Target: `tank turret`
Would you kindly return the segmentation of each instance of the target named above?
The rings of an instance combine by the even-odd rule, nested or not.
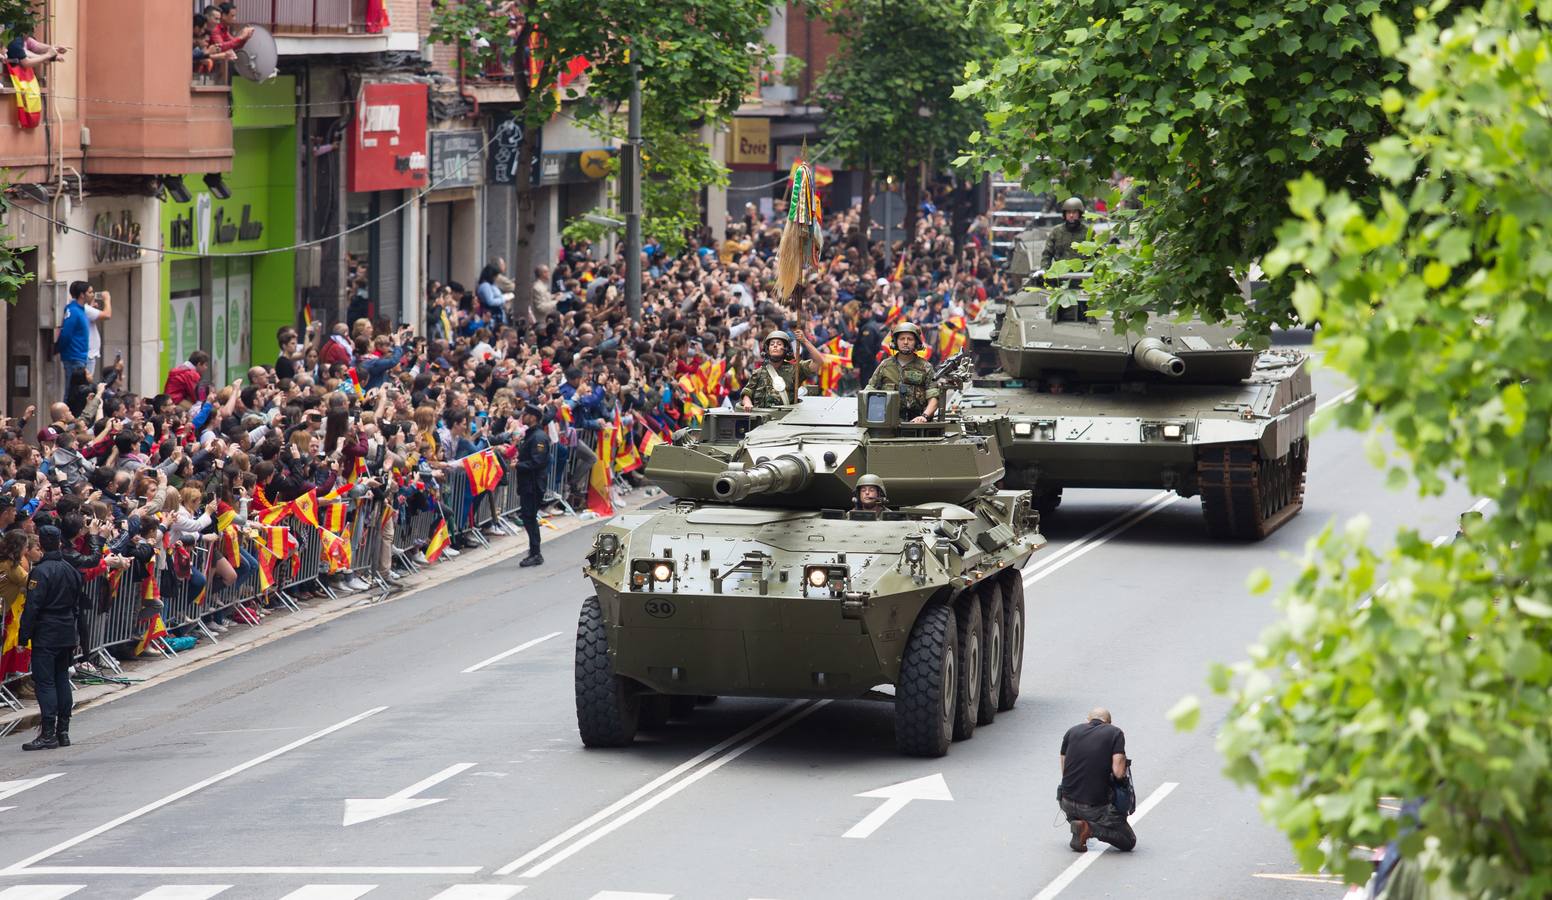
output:
[[[849,507],[857,478],[870,473],[886,479],[892,501],[905,504],[936,501],[959,502],[985,491],[1001,477],[1003,468],[995,437],[967,433],[959,421],[901,422],[898,395],[893,392],[864,392],[854,398],[807,397],[795,407],[766,410],[713,410],[708,413],[698,433],[677,444],[658,446],[647,464],[645,476],[676,498],[722,503],[749,503],[787,508]]]
[[[1064,488],[1164,488],[1185,497],[1200,496],[1210,532],[1225,539],[1260,539],[1273,531],[1301,509],[1308,449],[1307,426],[1315,405],[1304,353],[1288,349],[1257,350],[1239,343],[1240,324],[1153,316],[1140,334],[1116,331],[1108,314],[1090,310],[1080,274],[1058,289],[1042,281],[1008,299],[994,342],[1003,371],[977,380],[963,402],[981,425],[997,434],[1008,471],[1003,486],[1030,489],[1041,512],[1054,512]]]

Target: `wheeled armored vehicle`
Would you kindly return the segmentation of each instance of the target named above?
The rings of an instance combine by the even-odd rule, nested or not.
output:
[[[1009,299],[996,341],[1002,369],[995,375],[976,379],[962,401],[979,426],[996,432],[1009,470],[1003,486],[1031,489],[1038,509],[1048,514],[1058,506],[1064,488],[1164,488],[1186,497],[1200,496],[1209,532],[1220,539],[1257,540],[1269,534],[1301,510],[1309,450],[1308,425],[1316,404],[1305,354],[1287,349],[1256,350],[1236,343],[1237,327],[1153,318],[1142,335],[1116,333],[1107,317],[1090,313],[1081,289],[1033,287]]]
[[[575,676],[579,731],[587,746],[628,745],[638,731],[691,713],[699,697],[893,698],[898,749],[913,755],[941,755],[1018,700],[1025,628],[1021,566],[1042,543],[1028,491],[996,489],[1005,471],[996,435],[970,433],[957,421],[901,423],[896,392],[864,392],[856,398],[810,397],[793,406],[750,411],[711,410],[698,431],[653,451],[646,476],[677,500],[665,509],[616,516],[600,529],[583,566],[597,593],[585,601],[579,621]],[[887,486],[888,506],[865,509],[855,504],[857,480],[871,473]]]

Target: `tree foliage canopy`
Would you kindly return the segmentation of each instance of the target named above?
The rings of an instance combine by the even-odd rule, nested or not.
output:
[[[1370,549],[1362,521],[1324,532],[1310,547],[1301,574],[1281,602],[1285,615],[1239,667],[1214,671],[1214,688],[1230,693],[1234,706],[1219,742],[1232,775],[1261,791],[1265,813],[1290,836],[1303,864],[1363,877],[1367,864],[1351,862],[1354,847],[1379,845],[1397,836],[1396,823],[1375,809],[1381,796],[1420,800],[1420,828],[1404,840],[1409,852],[1468,896],[1545,897],[1552,892],[1552,571],[1552,354],[1552,116],[1552,7],[1529,0],[1489,0],[1478,9],[1456,9],[1447,23],[1423,13],[1408,36],[1383,16],[1372,20],[1373,48],[1404,66],[1407,87],[1385,90],[1379,99],[1395,131],[1368,144],[1376,203],[1307,175],[1291,184],[1292,220],[1281,226],[1266,265],[1273,274],[1296,281],[1292,302],[1324,325],[1318,341],[1329,363],[1353,377],[1358,395],[1340,414],[1349,426],[1386,428],[1402,456],[1391,480],[1435,494],[1450,478],[1497,505],[1487,519],[1466,521],[1463,536],[1439,546],[1409,531],[1388,551]]]
[[[1108,246],[1093,266],[1101,302],[1127,321],[1167,307],[1206,315],[1249,314],[1252,332],[1291,318],[1291,279],[1277,278],[1252,310],[1246,308],[1235,283],[1274,243],[1287,181],[1306,171],[1364,201],[1378,185],[1367,167],[1366,146],[1390,131],[1378,103],[1382,90],[1400,79],[1400,66],[1380,53],[1367,24],[1374,13],[1411,17],[1412,4],[1391,0],[1347,0],[1343,2],[1219,0],[1191,3],[1184,0],[1067,0],[1055,4],[997,0],[996,12],[1009,49],[990,66],[972,66],[957,96],[980,99],[987,109],[982,130],[970,135],[971,157],[1035,184],[1054,182],[1061,193],[1097,193],[1115,172],[1135,178],[1146,207],[1125,225],[1136,240]]]
[[[953,95],[967,64],[988,59],[999,46],[983,5],[962,0],[891,0],[883,5],[873,0],[832,0],[814,5],[840,43],[817,80],[816,93],[825,110],[826,145],[849,166],[900,177],[939,154],[956,153],[983,114],[977,103],[958,101]]]
[[[517,18],[512,20],[495,3],[436,0],[430,40],[463,48],[466,71],[479,72],[491,61],[511,61],[518,47],[528,47],[531,31],[540,35],[533,56],[536,84],[517,78],[525,100],[523,115],[529,125],[539,126],[548,121],[560,106],[555,92],[562,71],[578,55],[589,60],[587,92],[579,101],[584,115],[605,104],[624,102],[630,93],[630,53],[639,66],[643,89],[669,101],[659,118],[681,134],[711,116],[728,116],[738,107],[757,67],[769,53],[761,34],[770,14],[767,4],[758,0],[555,0],[519,0],[514,5]]]

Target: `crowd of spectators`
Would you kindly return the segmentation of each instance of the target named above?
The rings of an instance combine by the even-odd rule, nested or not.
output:
[[[774,329],[800,331],[843,360],[841,379],[809,385],[808,392],[844,390],[866,379],[883,352],[888,323],[900,318],[918,323],[929,335],[1004,290],[979,219],[958,233],[929,200],[892,266],[880,242],[858,240],[858,209],[843,210],[828,221],[822,265],[808,273],[797,298],[774,296],[775,258],[783,223],[750,207],[721,243],[701,234],[673,257],[651,244],[644,255],[642,316],[626,314],[622,259],[576,244],[533,274],[533,304],[520,310],[503,261],[491,261],[474,286],[430,284],[424,336],[368,318],[278,330],[276,360],[240,373],[216,373],[203,350],[171,369],[160,392],[150,396],[125,389],[122,362],[100,360],[91,333],[112,302],[85,283],[73,283],[59,341],[68,374],[64,399],[0,425],[0,576],[0,600],[14,614],[18,584],[37,557],[42,526],[59,528],[66,556],[88,579],[131,568],[138,580],[157,570],[169,581],[209,578],[213,590],[248,582],[259,567],[250,547],[237,554],[211,552],[209,567],[189,567],[188,550],[219,543],[229,528],[245,529],[263,510],[312,493],[376,500],[392,509],[378,569],[392,579],[392,534],[414,515],[438,506],[462,459],[490,447],[508,468],[524,431],[522,414],[537,407],[555,448],[545,480],[547,504],[582,508],[605,440],[614,461],[609,480],[640,481],[635,469],[655,441],[696,420],[706,408],[735,401],[760,361],[761,337]],[[265,615],[263,597],[232,612],[251,622]],[[221,612],[205,616],[208,629],[224,629]]]

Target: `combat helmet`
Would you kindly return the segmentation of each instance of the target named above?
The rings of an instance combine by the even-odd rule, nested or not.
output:
[[[862,488],[870,486],[878,489],[880,495],[880,499],[886,502],[888,501],[888,495],[884,480],[879,476],[872,474],[866,474],[857,479],[853,493],[859,496]]]
[[[892,346],[896,346],[896,340],[900,334],[905,333],[911,334],[916,338],[918,350],[923,345],[923,338],[921,330],[915,323],[907,321],[901,321],[892,328],[890,334],[890,342]]]
[[[788,355],[793,353],[794,340],[792,336],[789,332],[777,329],[771,332],[764,337],[760,345],[762,349],[768,348],[769,342],[773,340],[781,340],[784,344]]]
[[[1075,211],[1080,213],[1084,213],[1086,208],[1082,199],[1076,196],[1073,196],[1064,201],[1061,205],[1061,212],[1064,213],[1071,211]]]

